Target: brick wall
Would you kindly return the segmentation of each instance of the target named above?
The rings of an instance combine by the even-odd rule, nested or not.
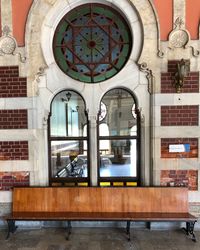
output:
[[[184,106],[162,106],[161,109],[161,126],[198,126],[199,114],[199,106],[197,105],[189,105],[191,106],[186,105]]]
[[[174,76],[177,70],[177,63],[180,61],[176,60],[172,60],[174,61],[168,61],[168,72],[165,72],[161,73],[161,93],[176,93],[176,90],[174,86],[173,87],[174,80]],[[181,92],[186,93],[198,93],[199,91],[199,72],[189,72],[188,76],[186,76],[184,82]]]
[[[19,77],[19,70],[18,66],[2,66],[4,67],[0,67],[0,98],[13,97],[26,97],[27,95],[27,79],[23,77]]]
[[[161,186],[177,186],[188,187],[190,191],[191,190],[198,190],[198,171],[196,170],[161,170],[161,174],[160,178]]]
[[[9,190],[16,186],[29,186],[29,172],[25,172],[24,171],[20,172],[0,172],[0,190]]]
[[[27,129],[28,127],[28,123],[27,110],[0,110],[0,129]]]
[[[0,144],[0,160],[28,160],[28,142],[26,141],[1,141]]]
[[[197,158],[198,156],[198,139],[196,138],[161,138],[161,158],[178,158],[182,157],[187,158]],[[172,144],[190,144],[190,152],[169,152],[169,145]]]

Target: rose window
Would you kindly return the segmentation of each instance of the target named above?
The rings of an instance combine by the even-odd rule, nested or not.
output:
[[[56,29],[53,42],[53,48],[55,60],[62,71],[73,79],[88,83],[94,83],[106,80],[114,76],[123,68],[129,57],[132,46],[132,39],[130,29],[124,18],[114,9],[106,5],[98,4],[84,4],[68,12],[61,20]]]

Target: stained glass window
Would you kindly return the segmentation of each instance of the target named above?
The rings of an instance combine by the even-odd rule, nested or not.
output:
[[[106,5],[94,3],[90,3],[79,6],[68,12],[61,20],[56,29],[53,42],[53,50],[55,59],[58,65],[63,72],[72,78],[87,83],[97,83],[108,79],[112,77],[120,71],[128,60],[132,46],[132,39],[130,29],[127,23],[120,13],[119,13],[114,9]]]

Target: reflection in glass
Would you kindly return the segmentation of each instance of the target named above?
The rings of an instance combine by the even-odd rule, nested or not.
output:
[[[51,144],[51,162],[52,178],[56,177],[88,177],[87,166],[87,151],[84,147],[85,144],[86,146],[86,141],[82,140],[76,141],[67,140],[65,141],[52,141]]]
[[[63,183],[72,181],[77,183],[80,182],[80,178],[85,178],[84,181],[88,181],[87,179],[89,175],[88,168],[88,121],[87,114],[85,110],[85,104],[83,98],[79,94],[75,92],[70,90],[66,90],[59,93],[55,96],[53,100],[51,105],[50,128],[49,146],[50,156],[50,182],[59,182]]]
[[[131,130],[131,128],[135,126],[136,129],[137,120],[136,117],[135,103],[133,98],[129,92],[123,89],[114,89],[105,94],[105,95],[102,100],[100,108],[100,112],[99,121],[101,123],[102,119],[101,113],[105,113],[104,108],[105,107],[107,108],[107,112],[105,118],[104,116],[103,122],[107,124],[109,129],[109,136],[121,136],[132,135]],[[99,134],[101,136],[107,136],[107,131],[105,130],[100,129]],[[103,102],[105,105],[104,107],[102,104]]]
[[[109,178],[113,178],[119,181],[121,177],[134,178],[136,181],[139,175],[137,170],[138,168],[137,164],[138,164],[137,158],[138,154],[138,137],[138,119],[137,106],[135,100],[131,94],[125,89],[117,88],[118,89],[113,89],[107,92],[103,97],[100,104],[99,121],[99,136],[98,140],[99,144],[99,177],[103,179],[109,180]],[[105,108],[106,106],[106,115],[102,118],[102,114],[105,114]]]
[[[71,137],[77,136],[75,137],[83,136],[83,128],[86,123],[87,125],[87,120],[85,112],[85,104],[81,96],[76,93],[72,91],[64,91],[60,93],[53,99],[52,105],[51,126],[51,136],[73,136]]]
[[[136,163],[137,159],[136,152],[136,141],[137,140],[134,139],[130,140],[111,140],[109,141],[109,145],[108,147],[104,149],[100,149],[100,177],[136,177],[137,175],[137,167]],[[100,140],[100,145],[104,143],[104,140]]]

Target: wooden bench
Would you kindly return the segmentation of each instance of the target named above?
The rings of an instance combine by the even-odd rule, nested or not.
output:
[[[8,225],[8,236],[16,231],[15,221],[64,221],[68,221],[68,228],[67,240],[71,232],[71,221],[126,221],[126,232],[130,241],[130,222],[147,222],[150,226],[150,222],[186,222],[186,226],[185,230],[187,234],[191,236],[192,240],[196,241],[194,230],[194,226],[197,218],[188,213],[188,192],[187,188],[150,187],[67,187],[30,187],[26,188],[14,188],[13,193],[13,201],[12,214],[6,218]]]

